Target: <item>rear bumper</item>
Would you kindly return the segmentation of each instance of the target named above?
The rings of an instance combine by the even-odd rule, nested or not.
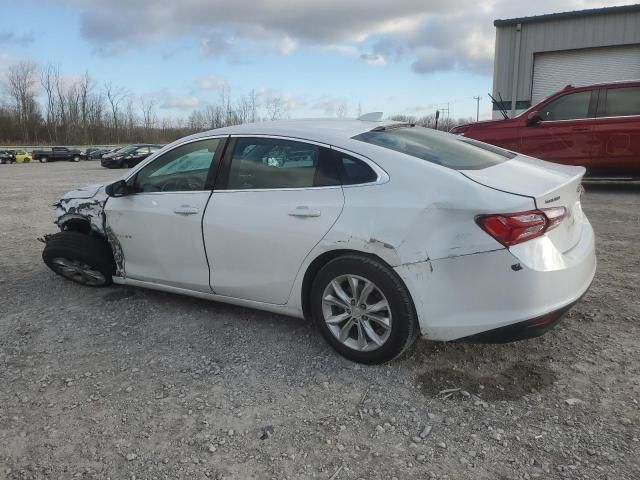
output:
[[[484,335],[489,338],[503,337],[503,341],[516,340],[542,334],[554,325],[561,317],[588,289],[595,275],[596,265],[594,233],[585,217],[580,242],[569,251],[553,258],[562,261],[551,266],[547,263],[525,262],[511,251],[504,249],[399,266],[395,269],[407,286],[414,301],[422,334],[429,339],[446,341],[473,338],[477,341]],[[535,252],[539,255],[558,253],[543,250],[552,247],[542,239]]]
[[[542,335],[557,325],[559,322],[577,302],[575,302],[557,310],[538,317],[495,329],[483,332],[460,339],[458,341],[473,343],[488,343],[492,344],[513,342],[537,337]]]

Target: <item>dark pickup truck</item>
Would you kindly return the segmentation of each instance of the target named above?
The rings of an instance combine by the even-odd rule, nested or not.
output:
[[[80,150],[74,149],[70,149],[66,147],[53,147],[49,149],[33,150],[32,153],[32,160],[37,160],[43,163],[54,161],[69,161],[78,162],[86,157]]]

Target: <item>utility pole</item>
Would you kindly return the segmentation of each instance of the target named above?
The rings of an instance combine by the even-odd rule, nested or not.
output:
[[[477,113],[476,122],[480,121],[479,120],[479,103],[481,99],[480,95],[475,97],[473,97],[477,102]]]

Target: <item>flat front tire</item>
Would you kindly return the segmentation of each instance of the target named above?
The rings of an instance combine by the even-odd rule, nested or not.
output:
[[[326,264],[318,273],[312,284],[311,293],[311,307],[313,320],[324,337],[333,348],[348,359],[361,363],[374,364],[388,362],[401,355],[413,342],[418,334],[418,322],[412,300],[403,282],[391,268],[376,259],[358,255],[346,255],[335,259]]]
[[[46,243],[42,256],[45,264],[57,274],[67,279],[86,286],[97,287],[102,287],[110,285],[116,268],[111,249],[107,242],[100,238],[78,232],[64,231],[51,236]]]

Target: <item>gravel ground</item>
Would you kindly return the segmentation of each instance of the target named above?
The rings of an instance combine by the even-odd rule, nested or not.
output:
[[[588,185],[583,205],[597,232],[599,267],[592,289],[556,329],[541,338],[508,345],[473,345],[419,341],[407,356],[388,365],[365,368],[334,355],[308,323],[276,315],[163,293],[122,287],[90,289],[65,281],[48,270],[40,259],[42,245],[34,239],[53,230],[51,203],[73,186],[116,178],[121,172],[102,169],[96,162],[11,165],[0,166],[0,387],[0,478],[16,479],[67,478],[157,479],[173,478],[278,479],[523,479],[535,478],[640,479],[640,348],[639,335],[640,185]]]

